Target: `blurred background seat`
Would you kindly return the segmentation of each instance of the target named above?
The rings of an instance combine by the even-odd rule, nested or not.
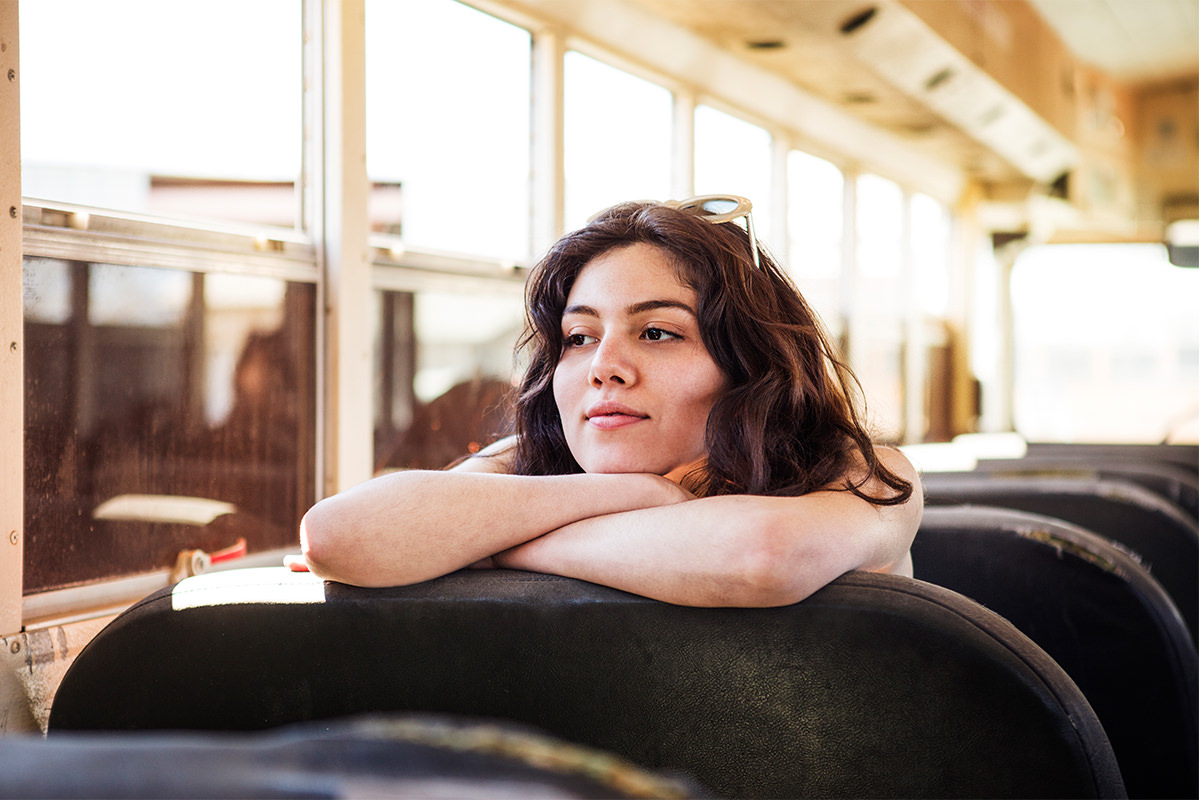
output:
[[[969,473],[928,473],[922,477],[928,506],[974,504],[1023,510],[1056,518],[1077,525],[1115,542],[1136,553],[1141,563],[1165,589],[1187,624],[1193,643],[1197,638],[1198,564],[1200,560],[1197,520],[1155,492],[1128,481],[1087,477],[1008,475],[973,472]]]
[[[979,507],[929,507],[913,547],[915,577],[960,592],[1005,617],[1055,659],[1082,690],[1109,734],[1130,798],[1193,797],[1197,791],[1197,659],[1195,647],[1178,612],[1162,588],[1127,552],[1087,530],[1044,516],[1006,509]]]

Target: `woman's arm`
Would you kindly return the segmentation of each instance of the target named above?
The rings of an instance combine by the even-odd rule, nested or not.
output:
[[[474,458],[449,471],[409,471],[386,474],[315,504],[301,521],[301,544],[310,570],[321,577],[362,586],[394,586],[428,580],[472,564],[491,555],[588,517],[680,502],[692,497],[674,483],[655,475],[602,475],[522,476],[502,474],[508,461],[504,455]]]
[[[821,491],[798,497],[718,496],[665,507],[648,508],[583,519],[495,556],[498,565],[580,578],[673,603],[701,606],[774,606],[795,603],[849,570],[909,571],[909,548],[920,521],[923,503],[918,476],[907,460],[896,451],[879,450],[880,460],[894,472],[915,484],[912,498],[900,506],[875,506],[847,491]]]

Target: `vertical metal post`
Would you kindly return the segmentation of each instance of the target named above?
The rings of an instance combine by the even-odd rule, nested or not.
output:
[[[766,243],[777,261],[786,271],[790,271],[790,255],[788,221],[788,211],[790,196],[788,162],[791,146],[787,133],[775,128],[771,133],[770,207],[768,234],[770,241]]]
[[[373,300],[370,276],[367,203],[369,188],[366,166],[365,23],[365,0],[324,0],[322,7],[320,91],[320,142],[313,143],[320,166],[312,175],[320,201],[320,223],[313,231],[323,265],[325,387],[324,391],[324,494],[336,493],[372,477],[372,451],[371,332],[365,322],[365,311]]]
[[[20,139],[20,76],[18,50],[18,0],[0,0],[0,636],[19,632],[22,626],[21,607],[23,580],[23,542],[24,399],[22,273],[22,217]]]
[[[906,191],[903,198],[902,225],[902,282],[904,286],[903,307],[902,370],[903,442],[916,443],[925,440],[926,420],[927,347],[920,293],[919,266],[916,261],[916,246],[913,221],[913,195]]]
[[[671,190],[673,199],[683,199],[694,195],[695,149],[695,117],[696,101],[694,93],[678,88],[672,94],[672,153]]]
[[[857,254],[858,250],[857,187],[858,170],[846,169],[844,173],[843,190],[843,215],[842,260],[839,282],[839,306],[842,326],[838,342],[843,360],[853,368],[855,339],[858,334],[857,294],[858,274]]]
[[[565,46],[563,34],[559,31],[544,28],[534,32],[532,46],[532,96],[531,161],[532,173],[531,210],[531,255],[537,260],[564,232],[565,185],[564,170],[564,68]]]
[[[951,369],[951,430],[953,434],[981,431],[1009,430],[996,420],[1004,415],[993,416],[991,412],[994,400],[1002,402],[988,386],[982,397],[983,409],[976,407],[976,384],[972,366],[977,357],[982,336],[979,330],[981,314],[975,308],[979,277],[979,244],[985,235],[979,220],[979,211],[983,197],[982,186],[972,181],[965,188],[954,206],[951,253],[952,262],[949,319],[954,333]]]

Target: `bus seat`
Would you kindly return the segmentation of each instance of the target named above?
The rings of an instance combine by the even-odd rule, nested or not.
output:
[[[1175,503],[1193,519],[1200,513],[1200,480],[1195,472],[1175,463],[1113,457],[1095,458],[1084,456],[1027,456],[1019,459],[982,459],[978,461],[976,469],[983,472],[1008,476],[1079,476],[1129,481],[1150,490]]]
[[[915,577],[960,592],[1003,616],[1034,641],[1066,671],[1084,693],[1110,737],[1130,797],[1161,798],[1197,795],[1197,653],[1179,613],[1159,584],[1123,550],[1089,531],[1048,517],[1006,509],[979,507],[934,507],[927,510],[913,547]]]
[[[526,727],[500,722],[417,715],[389,715],[297,724],[254,733],[173,732],[73,733],[50,737],[19,736],[0,739],[0,798],[265,798],[295,797],[468,798],[710,798],[709,791],[677,776],[655,774],[606,753],[567,744]]]
[[[923,476],[927,506],[969,504],[1002,507],[1042,514],[1080,526],[1131,550],[1167,592],[1187,624],[1193,642],[1197,642],[1200,547],[1197,520],[1150,490],[1129,482],[1104,478],[1054,476],[1007,476],[976,473],[930,473]]]
[[[1119,797],[1125,792],[1106,733],[1076,686],[1041,649],[999,616],[947,589],[897,576],[851,572],[795,606],[760,609],[704,609],[669,605],[586,582],[526,572],[468,570],[409,587],[367,590],[319,580],[309,574],[266,568],[203,574],[152,595],[124,612],[89,643],[70,667],[51,706],[50,739],[65,731],[175,729],[248,730],[365,713],[425,713],[507,720],[535,727],[559,739],[616,754],[647,769],[681,772],[719,795],[742,797],[859,796],[948,797]]]
[[[1195,444],[1128,444],[1029,442],[1026,447],[1026,455],[1036,457],[1080,457],[1096,461],[1103,461],[1111,458],[1128,459],[1176,464],[1193,474],[1200,470],[1200,447]]]

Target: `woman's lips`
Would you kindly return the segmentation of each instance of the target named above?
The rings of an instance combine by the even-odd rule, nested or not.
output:
[[[645,420],[647,416],[631,408],[622,405],[609,403],[600,403],[589,408],[585,415],[589,424],[601,430],[612,430],[624,427]]]
[[[626,414],[608,414],[589,417],[588,421],[589,424],[601,430],[613,430],[643,421],[647,418]]]

